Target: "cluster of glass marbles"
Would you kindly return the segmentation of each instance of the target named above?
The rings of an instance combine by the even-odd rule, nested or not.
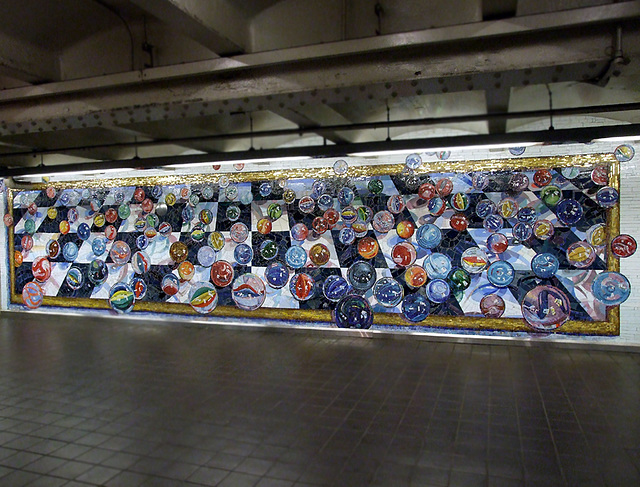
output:
[[[273,239],[264,239],[257,250],[268,263],[262,277],[250,272],[236,276],[233,264],[218,258],[226,239],[216,230],[207,237],[203,228],[215,219],[210,209],[201,210],[190,234],[193,242],[207,242],[197,250],[197,264],[210,270],[210,282],[190,282],[189,302],[197,313],[209,313],[217,307],[219,289],[229,286],[234,303],[243,310],[255,310],[264,304],[269,289],[287,288],[300,303],[318,296],[333,304],[333,316],[338,327],[369,328],[373,323],[372,306],[363,296],[370,291],[377,303],[386,308],[396,308],[412,324],[425,320],[433,306],[445,303],[452,295],[464,292],[471,284],[472,276],[485,272],[487,280],[497,291],[514,283],[515,269],[507,260],[493,260],[478,246],[467,248],[457,262],[437,250],[443,238],[441,229],[432,222],[419,225],[402,216],[409,198],[418,196],[433,221],[451,209],[450,228],[460,232],[466,231],[473,211],[489,234],[485,248],[498,257],[512,245],[553,238],[555,228],[550,220],[540,219],[534,206],[520,207],[516,195],[534,185],[540,192],[540,201],[553,210],[562,225],[573,227],[584,217],[584,209],[576,199],[564,198],[560,187],[553,184],[554,174],[545,168],[534,172],[532,180],[522,171],[509,175],[509,193],[497,203],[485,198],[473,204],[467,192],[454,192],[454,181],[445,177],[420,183],[413,172],[424,163],[417,153],[406,157],[406,177],[417,180],[415,195],[392,194],[386,198],[386,208],[375,213],[369,206],[354,207],[355,191],[347,184],[330,192],[325,181],[314,181],[310,194],[299,195],[283,180],[260,183],[259,196],[268,197],[278,185],[283,203],[272,202],[255,228],[266,237],[271,234],[274,223],[292,206],[304,215],[316,214],[309,228],[304,222],[295,222],[290,229],[291,238],[299,243],[338,227],[338,241],[345,246],[354,245],[360,258],[347,269],[346,276],[332,275],[318,282],[309,274],[299,271],[307,266],[322,267],[331,260],[331,252],[324,243],[315,243],[308,252],[298,243],[286,249],[283,261],[277,260],[279,247]],[[124,194],[115,193],[117,209],[111,208],[100,214],[100,200],[89,193],[89,206],[94,213],[93,225],[104,230],[104,238],[94,238],[91,245],[94,257],[85,276],[78,267],[70,267],[65,282],[73,290],[81,289],[86,278],[96,286],[106,283],[110,269],[101,257],[106,251],[107,242],[113,242],[108,253],[116,266],[131,264],[136,276],[129,282],[111,286],[108,302],[116,312],[131,312],[136,300],[143,299],[148,288],[143,276],[151,269],[151,257],[144,251],[152,239],[166,237],[173,231],[169,223],[160,221],[171,206],[183,201],[182,220],[190,222],[200,198],[211,199],[214,193],[210,186],[197,192],[183,186],[178,194],[164,192],[158,185],[152,189],[155,202],[146,196],[143,188],[136,188],[132,198],[140,204],[141,214],[135,223],[138,251],[116,237],[115,221],[129,217],[132,209],[124,201]],[[534,330],[554,330],[570,318],[570,304],[565,292],[549,283],[560,267],[557,256],[540,252],[531,261],[531,269],[541,283],[525,294],[521,304],[523,318]],[[240,192],[225,174],[219,180],[219,193],[232,203],[226,208],[226,218],[232,223],[229,234],[235,245],[233,254],[236,264],[249,266],[254,259],[254,249],[246,243],[251,230],[243,220],[241,205],[251,204],[254,195]],[[54,238],[46,244],[46,255],[34,259],[32,266],[34,281],[23,287],[23,303],[31,309],[41,305],[44,294],[42,286],[51,275],[51,261],[61,257],[72,263],[78,256],[78,246],[70,241],[61,248]],[[162,277],[161,289],[168,296],[173,296],[195,276],[195,265],[188,260],[190,245],[179,240],[167,247],[176,271]],[[566,251],[567,261],[577,269],[590,267],[607,241],[605,225],[596,223],[586,233],[586,239],[571,244]],[[610,307],[621,303],[630,295],[629,281],[617,272],[603,272],[592,282],[593,297]],[[391,250],[392,261],[404,271],[401,278],[378,277],[372,261],[381,252],[377,239],[366,235],[371,227],[380,235],[395,231],[400,240]],[[594,199],[604,210],[616,205],[620,196],[615,188],[608,186],[606,166],[592,169],[590,179],[600,187]],[[478,306],[482,315],[499,319],[507,307],[498,293],[485,295]],[[610,251],[617,257],[628,257],[636,251],[636,242],[630,235],[619,235],[611,240]],[[16,251],[14,262],[18,267],[33,244],[34,223],[27,215],[21,251]],[[471,176],[472,189],[483,192],[491,183],[492,175],[478,171]],[[65,235],[78,218],[77,208],[70,208],[59,232]],[[372,195],[384,195],[383,180],[369,177],[366,187]],[[350,168],[343,159],[333,164],[335,175],[344,178]],[[90,225],[82,222],[77,228],[78,239],[85,241],[91,237]],[[560,174],[568,180],[578,177],[580,169],[565,167]],[[511,239],[501,232],[507,220],[513,226]],[[46,211],[49,219],[57,219],[59,209],[52,207]],[[39,209],[31,202],[25,214],[34,216]],[[419,250],[429,252],[421,263],[416,262]],[[6,226],[14,225],[10,214],[4,216]],[[57,195],[52,187],[45,192],[50,199]]]

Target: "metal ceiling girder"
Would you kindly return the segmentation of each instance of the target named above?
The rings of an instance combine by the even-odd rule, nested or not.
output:
[[[131,123],[265,109],[277,99],[278,104],[297,102],[300,97],[320,103],[342,102],[365,96],[384,99],[405,93],[422,94],[489,88],[496,83],[528,84],[588,78],[596,75],[609,60],[607,53],[612,41],[609,25],[640,17],[640,0],[550,14],[528,16],[504,21],[494,21],[278,51],[246,55],[178,66],[148,69],[143,71],[4,91],[0,93],[0,135],[5,135],[112,124],[123,125]],[[632,22],[633,35],[637,35],[638,26]]]

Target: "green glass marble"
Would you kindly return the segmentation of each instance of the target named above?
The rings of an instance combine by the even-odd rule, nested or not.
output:
[[[458,292],[466,290],[470,286],[471,282],[471,278],[469,273],[465,270],[461,268],[453,270],[450,274],[448,278],[448,282],[450,287],[453,292]]]
[[[276,243],[272,240],[265,240],[260,246],[260,255],[266,260],[270,260],[276,257],[278,251],[278,247]]]
[[[562,198],[562,192],[558,186],[550,185],[543,188],[540,193],[540,199],[548,206],[555,206],[559,203]]]
[[[281,217],[283,212],[281,205],[277,203],[271,203],[268,207],[267,212],[267,216],[273,221],[274,221]]]
[[[119,218],[123,219],[123,220],[128,218],[130,216],[131,212],[129,205],[125,203],[122,203],[118,208],[118,214]]]
[[[381,194],[384,188],[384,186],[383,182],[379,179],[374,179],[370,180],[367,186],[369,191],[374,194]]]

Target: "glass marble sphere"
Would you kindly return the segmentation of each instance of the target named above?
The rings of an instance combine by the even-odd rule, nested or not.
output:
[[[385,210],[381,210],[375,214],[372,221],[372,225],[375,230],[380,233],[387,233],[393,229],[395,225],[395,219],[394,215],[390,212]]]
[[[402,195],[396,194],[397,195],[392,195],[388,198],[387,203],[387,209],[393,214],[398,214],[403,211],[405,207],[405,203]]]
[[[354,229],[350,227],[344,227],[339,231],[338,238],[339,242],[343,245],[349,245],[355,242],[356,237],[356,233]]]
[[[570,318],[570,303],[569,299],[564,292],[554,286],[546,285],[540,285],[529,291],[524,297],[521,304],[522,312],[523,317],[527,324],[537,331],[551,331],[558,328]]]
[[[428,277],[426,272],[422,266],[416,265],[411,265],[406,268],[404,275],[404,279],[407,285],[411,288],[416,289],[424,285],[427,281]]]
[[[403,239],[410,239],[414,235],[416,228],[415,224],[409,220],[403,220],[396,225],[396,232],[399,237]]]
[[[133,270],[137,274],[142,274],[147,273],[151,266],[151,260],[149,256],[146,252],[142,251],[137,251],[131,258],[131,262]]]
[[[214,218],[213,215],[212,211],[206,208],[200,211],[199,216],[199,221],[204,225],[208,225],[212,223]]]
[[[346,295],[349,289],[349,285],[346,279],[341,276],[337,275],[329,275],[324,281],[322,287],[324,297],[330,301],[336,302]]]
[[[256,227],[257,231],[262,234],[265,235],[269,234],[272,230],[273,227],[272,222],[269,218],[262,218],[257,222]]]
[[[566,251],[566,258],[569,263],[577,268],[586,268],[593,264],[597,255],[595,249],[591,245],[584,241],[578,241],[569,246]]]
[[[285,264],[279,261],[275,261],[268,264],[268,265],[265,269],[264,276],[266,284],[275,289],[279,289],[285,286],[289,279],[289,270]]]
[[[359,255],[365,259],[372,259],[378,254],[379,250],[379,244],[374,238],[370,237],[365,237],[360,240],[357,247]]]
[[[178,267],[178,272],[179,278],[183,281],[190,281],[194,277],[195,273],[195,267],[192,263],[188,261],[183,261],[185,262],[180,263]]]
[[[333,170],[336,175],[345,175],[348,170],[348,164],[346,161],[342,160],[338,160],[334,162],[333,166]]]
[[[630,295],[631,289],[630,283],[626,277],[618,272],[611,271],[607,271],[599,274],[594,280],[591,287],[594,295],[596,299],[608,306],[616,306],[621,304],[627,300]]]
[[[33,247],[34,241],[33,242],[33,237],[30,235],[24,235],[21,240],[21,244],[22,250],[26,251],[26,252],[30,251]]]
[[[604,208],[610,208],[614,206],[618,202],[619,198],[619,194],[617,190],[613,187],[605,186],[600,189],[596,194],[596,199],[599,205]]]
[[[75,261],[78,255],[79,250],[77,245],[73,242],[67,242],[64,246],[62,251],[64,259],[70,262]]]
[[[540,198],[544,204],[550,207],[555,207],[561,200],[563,196],[562,192],[558,186],[552,185],[548,185],[541,190],[540,194]]]
[[[489,232],[499,232],[504,226],[504,221],[502,217],[497,214],[489,214],[483,221],[483,227]]]
[[[541,253],[535,255],[531,261],[531,269],[534,273],[537,276],[544,279],[550,278],[554,276],[558,270],[560,265],[556,256],[550,253]]]
[[[203,267],[209,267],[215,262],[216,258],[216,254],[213,248],[207,245],[206,245],[198,249],[197,256],[197,260],[199,264]]]
[[[637,244],[635,240],[632,236],[625,234],[621,234],[613,238],[611,242],[611,250],[614,256],[620,258],[624,258],[632,256],[636,252],[637,248]]]
[[[553,176],[549,170],[543,169],[535,172],[533,176],[533,180],[535,185],[540,188],[546,186],[551,183]]]
[[[122,282],[114,285],[111,289],[109,295],[109,304],[112,309],[118,313],[128,313],[133,309],[135,302],[135,295],[133,289],[128,285]]]
[[[211,265],[210,274],[211,280],[215,286],[220,287],[225,287],[229,285],[233,281],[234,275],[234,270],[231,264],[224,260],[219,260]]]
[[[226,210],[225,215],[226,213],[226,218],[230,221],[237,221],[241,215],[241,211],[239,207],[236,205],[229,205]]]
[[[451,228],[459,232],[463,232],[467,229],[469,224],[469,220],[466,215],[461,213],[458,213],[450,217],[450,224]]]
[[[25,306],[30,309],[35,309],[41,306],[43,302],[44,298],[44,292],[41,286],[35,281],[31,281],[26,283],[23,288],[22,293],[22,301]]]
[[[69,193],[65,192],[63,193],[62,193],[59,199],[60,204],[63,206],[68,206],[71,202],[71,196]]]
[[[414,154],[409,154],[405,159],[405,163],[406,167],[412,170],[418,169],[422,164],[422,159],[420,155],[416,153],[412,153]]]
[[[519,210],[519,206],[516,200],[508,197],[503,199],[498,203],[497,207],[497,211],[500,216],[505,219],[515,218]]]
[[[62,235],[65,235],[69,233],[70,229],[70,225],[68,221],[64,220],[61,220],[59,224],[59,230]]]
[[[118,217],[118,214],[116,209],[112,208],[108,208],[105,212],[105,218],[107,222],[111,224],[115,223]]]
[[[187,245],[183,242],[179,241],[175,241],[177,242],[172,243],[169,249],[169,256],[174,262],[178,264],[186,260],[189,252]]]
[[[377,278],[375,268],[368,261],[357,261],[349,267],[347,274],[347,278],[352,287],[357,291],[364,292],[372,288],[375,283]]]
[[[490,179],[488,175],[484,173],[480,172],[475,172],[472,176],[472,186],[475,190],[480,191],[484,191],[490,183]]]
[[[161,288],[163,292],[169,296],[172,296],[178,293],[179,289],[179,278],[173,274],[169,273],[164,275],[161,284]]]
[[[118,217],[124,220],[128,219],[131,214],[130,206],[128,204],[124,203],[118,206]]]
[[[539,220],[534,224],[533,228],[533,232],[534,236],[540,240],[546,240],[550,238],[554,235],[555,230],[553,224],[548,220]]]
[[[537,213],[535,209],[531,207],[528,206],[520,208],[517,214],[517,220],[520,222],[528,223],[532,224],[536,222],[537,218]]]
[[[436,182],[435,187],[436,191],[441,198],[445,198],[450,195],[453,189],[453,182],[448,178],[442,178]]]
[[[603,186],[607,185],[608,181],[608,171],[606,166],[598,166],[592,170],[591,175],[591,180],[597,185]]]
[[[296,194],[294,190],[288,188],[283,191],[283,199],[285,203],[290,204],[294,202],[296,198]]]
[[[558,218],[561,222],[568,226],[572,226],[579,222],[583,215],[583,209],[581,204],[577,201],[573,199],[565,199],[558,204],[555,211]]]
[[[419,197],[424,200],[427,201],[436,196],[437,192],[436,191],[435,186],[429,183],[424,183],[419,186],[418,193]]]
[[[298,222],[291,227],[291,238],[297,241],[303,241],[309,236],[309,231],[307,227],[304,223]]]
[[[509,262],[499,260],[492,263],[487,270],[487,280],[493,285],[497,287],[506,287],[512,283],[515,277],[515,271],[513,267]]]
[[[200,314],[207,314],[214,310],[218,303],[218,292],[214,286],[207,282],[199,283],[192,288],[189,295],[189,303],[196,312]]]
[[[289,289],[292,296],[297,300],[302,302],[307,301],[313,297],[316,291],[316,284],[313,277],[305,273],[299,273],[292,276],[289,285]]]
[[[379,179],[372,179],[367,183],[367,188],[371,193],[376,194],[381,194],[384,188],[384,183]]]
[[[440,229],[434,224],[429,223],[419,227],[416,236],[416,241],[421,248],[426,249],[432,249],[436,247],[441,243],[442,239],[442,234]]]
[[[298,203],[298,207],[300,211],[306,214],[312,213],[315,208],[315,200],[311,197],[309,196],[305,196],[300,199]]]
[[[522,242],[529,240],[533,235],[533,226],[531,223],[523,222],[519,222],[512,228],[512,233],[515,240]]]
[[[357,208],[357,212],[358,218],[362,220],[366,223],[370,223],[373,221],[374,215],[374,211],[368,206],[361,206]]]
[[[461,292],[465,290],[470,287],[471,281],[471,277],[469,273],[465,270],[461,268],[454,268],[450,273],[447,279],[448,284],[453,292]]]
[[[93,223],[96,227],[101,228],[105,225],[106,220],[104,214],[100,213],[96,213],[93,218]]]
[[[309,251],[309,258],[315,265],[319,267],[324,265],[328,263],[330,259],[330,253],[329,248],[325,245],[321,243],[316,243],[318,244],[313,245]]]
[[[345,224],[349,225],[356,221],[358,217],[357,210],[352,206],[345,206],[341,211],[341,216]]]
[[[210,247],[216,251],[220,251],[224,248],[225,244],[225,239],[223,235],[219,232],[215,231],[210,234],[208,238],[208,242]]]
[[[57,218],[58,212],[56,208],[54,207],[50,207],[47,211],[47,217],[52,220],[54,220]]]
[[[526,151],[526,147],[512,147],[508,149],[510,150],[509,151],[512,155],[517,156],[521,155]]]
[[[24,223],[24,230],[29,234],[34,234],[36,229],[35,221],[33,219],[27,218]]]
[[[47,254],[50,259],[56,259],[59,255],[61,251],[60,245],[58,241],[54,239],[50,239],[46,244],[46,248]]]
[[[429,300],[435,303],[442,303],[446,302],[449,298],[451,291],[449,285],[446,280],[440,279],[435,279],[430,281],[426,284],[425,289],[426,295]]]
[[[5,226],[10,227],[14,224],[14,220],[12,215],[7,213],[7,214],[4,215],[3,220]]]
[[[177,199],[174,193],[171,192],[166,195],[165,196],[165,203],[169,206],[174,206],[177,200]]]
[[[461,267],[471,274],[476,274],[481,272],[489,265],[489,261],[485,253],[478,247],[470,247],[464,251],[461,257]]]
[[[248,265],[252,261],[253,257],[253,249],[249,245],[242,243],[243,244],[238,244],[234,250],[234,258],[237,263],[241,265]]]
[[[340,300],[336,305],[333,315],[336,325],[340,328],[369,329],[373,323],[373,312],[367,300],[361,296],[355,295],[347,295]]]
[[[230,185],[225,189],[224,194],[225,196],[228,201],[235,201],[238,197],[238,189],[236,185]]]
[[[192,221],[195,215],[193,207],[189,206],[185,206],[182,210],[181,215],[183,222],[187,223]]]
[[[342,187],[338,192],[337,196],[339,204],[343,207],[350,205],[353,201],[355,197],[355,193],[351,188],[347,187]]]
[[[276,242],[272,240],[268,239],[269,240],[265,240],[260,244],[259,251],[261,257],[266,260],[272,260],[277,256],[278,252],[278,246]]]
[[[446,209],[446,203],[441,197],[437,196],[428,200],[427,205],[427,209],[430,215],[436,217],[442,215]]]
[[[465,193],[459,192],[454,194],[450,198],[450,204],[452,208],[456,211],[462,212],[466,211],[469,207],[470,201],[468,196]]]
[[[402,267],[407,267],[413,264],[417,257],[417,252],[414,246],[409,242],[401,242],[393,246],[391,253],[391,256],[393,261],[397,266]]]
[[[431,253],[424,259],[423,266],[427,274],[430,279],[443,279],[447,278],[452,268],[451,259],[442,253]]]
[[[285,254],[285,261],[291,268],[298,269],[304,267],[307,261],[307,253],[305,249],[301,246],[297,245],[293,245],[288,248]]]
[[[619,162],[627,162],[631,160],[635,155],[635,151],[634,147],[628,144],[624,144],[617,147],[614,151],[614,155]]]
[[[316,199],[322,194],[326,192],[326,183],[323,181],[318,180],[313,182],[312,187],[311,198]]]
[[[320,210],[325,211],[333,207],[333,200],[332,196],[326,193],[325,193],[321,195],[320,195],[318,199],[317,204]]]
[[[241,222],[237,222],[231,226],[230,231],[230,236],[233,241],[237,243],[242,243],[248,238],[249,234],[249,229],[245,224]]]
[[[493,294],[485,295],[480,302],[480,310],[485,317],[491,319],[500,318],[504,313],[506,306],[503,298],[498,295],[499,294]]]
[[[327,220],[325,218],[321,217],[315,217],[312,223],[312,227],[315,232],[319,235],[324,234],[329,228],[329,224]]]
[[[133,277],[129,284],[133,291],[135,296],[136,300],[141,300],[145,297],[148,287],[146,283],[142,278],[138,277]]]
[[[84,276],[81,270],[77,267],[71,267],[67,273],[66,278],[65,276],[65,281],[68,287],[73,290],[77,290],[81,288],[84,284]]]
[[[122,265],[126,264],[129,260],[131,256],[131,250],[129,246],[126,242],[119,240],[120,241],[115,241],[111,247],[109,254],[111,258],[116,265]]]
[[[487,239],[487,247],[490,252],[497,254],[504,253],[507,249],[509,244],[508,239],[504,234],[500,233],[492,233]]]
[[[106,239],[101,237],[95,237],[91,244],[92,250],[92,251],[96,256],[100,256],[105,253],[106,249]]]
[[[337,224],[340,219],[340,213],[336,210],[334,208],[330,208],[324,212],[323,217],[324,218],[326,219],[329,224],[330,228],[332,228]]]
[[[519,172],[521,173],[516,173],[511,176],[509,182],[509,187],[512,191],[517,192],[521,192],[527,190],[530,182],[528,177],[525,173]]]
[[[101,259],[95,259],[90,262],[87,272],[87,277],[93,284],[97,285],[101,285],[107,280],[109,272],[108,268],[105,262]]]
[[[404,296],[404,289],[396,280],[390,277],[385,277],[378,280],[375,284],[373,290],[373,294],[376,299],[382,306],[392,308],[400,304]]]
[[[429,301],[422,293],[413,293],[405,296],[402,302],[401,308],[403,317],[410,322],[415,323],[422,321],[429,316],[431,306]]]
[[[607,232],[605,224],[599,223],[591,226],[587,231],[585,240],[591,245],[597,248],[605,247],[607,236]]]
[[[566,167],[561,169],[561,175],[565,178],[569,180],[575,179],[580,173],[580,169],[576,167]]]
[[[272,221],[276,221],[277,220],[282,216],[283,212],[282,206],[278,203],[271,203],[267,208],[267,215]]]
[[[23,263],[24,259],[24,257],[21,251],[17,250],[15,250],[14,253],[14,263],[15,267],[19,267]]]
[[[264,198],[268,197],[272,192],[272,184],[269,182],[263,182],[259,187],[259,194]]]

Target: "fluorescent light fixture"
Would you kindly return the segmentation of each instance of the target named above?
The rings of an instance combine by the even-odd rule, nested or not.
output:
[[[635,141],[640,140],[640,135],[635,135],[633,136],[624,136],[608,137],[593,139],[594,142],[618,142]]]
[[[478,150],[503,148],[520,147],[527,147],[542,144],[539,142],[517,142],[515,143],[505,143],[481,145],[459,146],[440,147],[424,149],[411,149],[382,151],[362,152],[350,153],[349,156],[359,156],[363,157],[374,156],[397,155],[416,153],[432,153],[444,151],[457,150],[465,151],[468,150]]]
[[[242,159],[227,161],[216,161],[214,160],[205,162],[178,164],[172,164],[161,166],[165,168],[180,168],[199,167],[203,167],[215,165],[219,165],[223,166],[227,165],[252,163],[267,162],[277,162],[296,161],[300,160],[311,159],[310,156],[295,156],[290,157],[263,158],[247,159]]]

